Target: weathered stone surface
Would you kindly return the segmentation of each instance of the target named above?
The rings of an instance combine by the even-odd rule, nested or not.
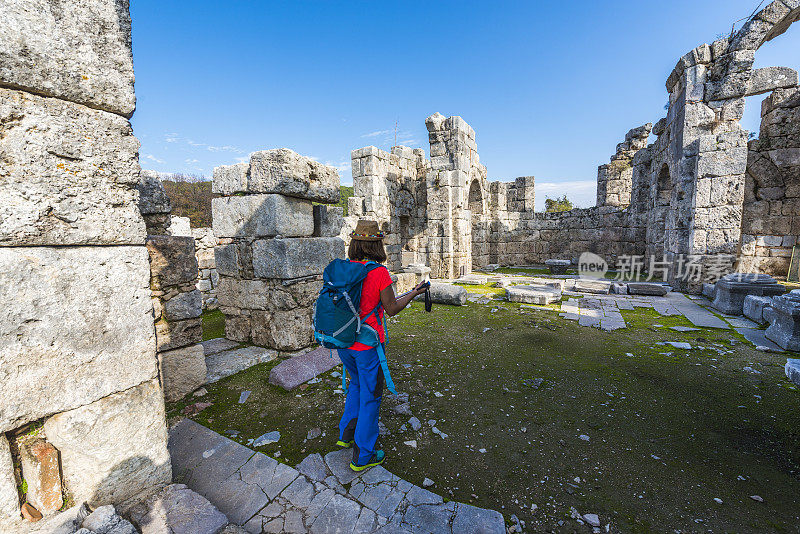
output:
[[[202,312],[202,293],[198,290],[194,290],[188,292],[180,293],[163,303],[164,308],[163,315],[167,321],[174,321],[199,317]]]
[[[478,508],[467,504],[459,503],[457,505],[456,514],[452,526],[452,531],[467,534],[502,534],[506,531],[504,518],[499,512],[492,510]]]
[[[118,515],[113,505],[105,505],[99,507],[89,514],[81,523],[82,530],[98,534],[138,534],[134,527],[129,522]]]
[[[465,288],[461,286],[451,284],[436,282],[432,282],[430,288],[431,301],[438,304],[457,305],[465,305],[467,301],[467,292]],[[424,300],[424,294],[414,298],[417,300]]]
[[[510,286],[506,288],[506,294],[509,301],[514,302],[519,302],[533,304],[544,305],[556,302],[561,299],[561,291],[547,286],[520,285],[518,286]]]
[[[95,108],[130,117],[135,109],[134,80],[131,47],[131,25],[127,1],[98,0],[77,5],[67,0],[28,0],[7,2],[0,17],[0,84],[79,103]]]
[[[318,452],[307,456],[295,467],[299,472],[313,481],[322,481],[332,474],[327,467],[322,457]]]
[[[206,383],[212,383],[258,364],[270,361],[278,356],[275,351],[259,347],[250,346],[241,348],[214,353],[206,356],[206,364],[207,370]]]
[[[754,70],[746,86],[745,96],[749,96],[761,94],[772,91],[779,88],[788,88],[797,86],[798,82],[798,73],[793,69],[786,67],[767,67]]]
[[[544,262],[548,267],[552,275],[553,274],[564,274],[567,270],[571,264],[571,260],[555,259],[548,259]]]
[[[309,346],[314,342],[312,320],[313,309],[309,308],[298,308],[293,310],[283,311],[279,310],[267,311],[252,311],[251,331],[250,336],[252,343],[258,345],[286,351],[300,350]]]
[[[250,168],[246,193],[275,193],[325,203],[335,204],[340,200],[340,181],[336,169],[300,155],[290,149],[282,148],[256,152],[251,155]]]
[[[339,494],[333,496],[329,503],[315,520],[309,532],[313,534],[324,534],[332,532],[349,532],[353,527],[354,520],[359,517],[361,510],[361,506],[357,503]]]
[[[118,391],[127,389],[155,377],[157,372],[151,298],[149,287],[150,272],[145,247],[50,247],[18,248],[0,247],[0,302],[11,303],[0,310],[0,419],[0,431],[8,430],[50,414],[79,407]]]
[[[10,445],[4,433],[0,432],[0,525],[8,525],[19,520],[20,516],[20,507],[15,480],[14,467],[10,450]]]
[[[203,345],[197,344],[191,346],[158,353],[160,368],[165,399],[169,402],[177,401],[206,382],[207,370]]]
[[[786,350],[796,351],[800,350],[800,292],[794,293],[798,290],[794,290],[786,295],[777,296],[772,299],[772,308],[774,316],[765,332],[766,337],[776,343],[782,348]]]
[[[177,321],[167,321],[162,319],[155,323],[156,339],[156,347],[159,352],[167,351],[199,343],[202,339],[202,321],[200,317]]]
[[[36,439],[23,442],[20,447],[20,460],[22,468],[22,475],[27,484],[26,501],[35,507],[41,514],[50,514],[60,509],[63,504],[63,497],[58,452],[51,444],[41,439]]]
[[[280,363],[270,371],[269,382],[286,390],[291,390],[324,372],[326,372],[341,363],[336,352],[331,358],[331,350],[321,347],[317,349],[298,356],[294,356]]]
[[[745,297],[749,295],[766,296],[774,296],[783,294],[785,289],[770,276],[765,274],[741,273],[734,273],[722,277],[715,285],[714,299],[712,306],[723,313],[742,316]]]
[[[143,534],[217,534],[228,522],[227,517],[223,514],[203,496],[190,489],[185,484],[170,484],[160,492],[130,511],[130,515]]]
[[[114,503],[124,508],[137,499],[144,499],[171,481],[172,475],[168,451],[163,394],[158,380],[151,380],[128,390],[110,395],[88,405],[52,416],[45,423],[44,428],[47,438],[60,452],[64,485],[77,502],[87,501],[92,506]]]
[[[68,102],[0,88],[0,160],[3,164],[0,174],[0,246],[35,245],[143,244],[145,237],[145,224],[136,204],[139,175],[138,151],[139,145],[127,120],[121,117]],[[2,48],[9,40],[0,38],[0,76],[8,63],[2,59]],[[8,28],[0,22],[0,28]]]
[[[240,343],[223,338],[215,338],[201,342],[201,344],[204,348],[205,355],[208,356],[239,347]]]
[[[757,323],[762,324],[766,322],[764,316],[765,308],[770,308],[772,304],[772,298],[754,295],[747,295],[744,300],[743,309],[743,315]]]
[[[161,289],[187,283],[195,283],[198,276],[198,266],[195,251],[194,238],[186,236],[173,236],[160,235],[147,237],[147,246],[150,256],[150,266],[152,273],[152,280],[151,285],[153,289]]]
[[[170,235],[174,236],[193,237],[191,226],[191,222],[188,217],[172,216],[171,219],[170,231]]]
[[[260,278],[291,279],[320,274],[333,259],[345,257],[344,243],[339,237],[328,237],[326,238],[293,238],[260,240],[253,242],[253,268],[255,276]]]
[[[627,283],[628,294],[635,295],[663,296],[667,294],[669,288],[661,284],[656,283],[636,282]]]
[[[248,161],[232,165],[226,165],[215,167],[213,171],[212,192],[224,195],[232,195],[236,193],[240,193],[247,192],[247,188],[250,165]]]
[[[311,201],[274,194],[258,194],[250,195],[213,198],[212,203],[213,227],[216,238],[246,237],[250,238],[282,236],[287,237],[298,237],[311,236],[314,232],[314,222],[313,207]]]
[[[576,279],[574,286],[574,290],[580,292],[600,294],[607,294],[609,293],[612,282],[607,280],[585,279]]]
[[[338,237],[341,233],[344,223],[344,211],[342,207],[338,206],[330,206],[322,204],[318,204],[313,206],[314,226],[313,236],[318,237]]]
[[[800,387],[800,359],[796,359],[788,358],[785,367],[785,371],[787,378],[797,386]]]
[[[171,201],[164,188],[159,175],[156,171],[141,169],[137,186],[139,197],[138,205],[140,212],[144,215],[167,213],[171,213]]]

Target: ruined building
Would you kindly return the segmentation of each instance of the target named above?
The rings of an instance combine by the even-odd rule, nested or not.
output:
[[[670,97],[666,118],[630,130],[609,163],[598,167],[597,206],[563,213],[533,213],[534,177],[522,177],[511,183],[487,182],[487,170],[479,161],[474,130],[462,119],[434,114],[426,120],[430,144],[430,159],[426,159],[422,150],[395,146],[390,154],[371,146],[351,152],[355,196],[349,199],[348,228],[360,217],[376,218],[390,235],[387,244],[390,269],[398,270],[412,263],[428,263],[434,277],[453,278],[490,263],[517,265],[539,263],[550,258],[576,259],[582,251],[596,252],[612,264],[621,256],[648,256],[658,261],[653,266],[678,289],[698,290],[702,280],[733,270],[736,256],[740,256],[739,270],[785,276],[793,246],[800,235],[800,124],[800,101],[797,72],[786,67],[752,68],[757,48],[781,34],[800,17],[800,0],[776,0],[752,17],[737,33],[691,50],[681,58],[665,84]],[[746,96],[769,94],[762,107],[761,137],[748,143],[748,133],[740,125]],[[692,282],[680,277],[688,261],[701,267],[701,278]]]

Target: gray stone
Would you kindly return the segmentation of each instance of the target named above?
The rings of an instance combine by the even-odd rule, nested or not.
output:
[[[96,509],[84,519],[81,525],[82,527],[100,534],[107,534],[119,523],[121,519],[117,513],[113,505],[103,505]]]
[[[221,197],[212,199],[212,212],[214,233],[217,238],[249,237],[248,238],[283,236],[288,237],[298,237],[311,236],[314,232],[314,222],[313,207],[310,201],[273,194],[257,194],[241,196]]]
[[[130,117],[135,109],[134,80],[131,47],[131,25],[127,2],[99,0],[76,5],[68,0],[26,0],[6,2],[3,9],[0,39],[0,84],[79,103],[91,107]]]
[[[505,533],[505,524],[503,516],[499,512],[492,510],[478,508],[467,504],[457,503],[456,513],[452,526],[453,532],[457,532],[465,534],[501,534]]]
[[[333,259],[343,258],[345,254],[344,241],[336,237],[325,238],[294,238],[259,240],[253,242],[253,266],[254,274],[257,278],[278,279],[290,279],[321,274],[324,269]]]
[[[707,283],[703,283],[702,288],[702,295],[713,301],[715,292],[716,284]]]
[[[344,223],[343,213],[343,208],[339,206],[330,206],[322,204],[314,205],[313,211],[314,221],[314,230],[313,235],[316,237],[336,237],[340,236]]]
[[[85,405],[116,392],[127,389],[157,376],[151,297],[149,286],[150,274],[145,247],[34,247],[28,248],[0,247],[0,302],[15,303],[0,309],[0,352],[3,362],[0,371],[0,432],[16,428],[28,422],[59,412]]]
[[[254,346],[251,346],[227,351],[217,352],[210,355],[206,355],[206,365],[207,369],[206,382],[212,383],[258,364],[268,362],[277,357],[277,353],[273,350]]]
[[[657,283],[633,282],[629,282],[627,285],[628,293],[632,295],[639,295],[662,296],[666,295],[669,289],[668,287]]]
[[[321,347],[315,350],[300,355],[294,356],[281,362],[270,371],[269,382],[273,385],[279,386],[289,391],[323,373],[328,371],[341,363],[337,354],[332,355],[329,349]]]
[[[130,511],[130,515],[143,534],[217,534],[228,522],[228,518],[204,497],[182,484],[171,484],[145,502],[135,507]]]
[[[204,352],[207,357],[221,352],[230,350],[239,347],[240,343],[223,338],[214,338],[201,342],[204,348]]]
[[[156,171],[141,169],[137,186],[139,194],[138,207],[140,212],[144,215],[171,213],[171,201],[164,188],[159,175]]]
[[[184,236],[152,235],[147,237],[147,247],[150,257],[150,269],[152,274],[151,287],[156,290],[189,283],[196,284],[198,276],[198,265],[195,250],[195,241],[192,237]]]
[[[280,431],[271,431],[261,435],[253,440],[252,445],[253,448],[256,448],[275,443],[279,441],[281,437]]]
[[[794,69],[787,67],[778,67],[772,66],[753,70],[751,76],[747,82],[744,96],[751,96],[773,91],[779,88],[788,88],[797,86],[798,82],[798,73]]]
[[[510,286],[506,288],[506,295],[508,300],[512,302],[519,302],[531,304],[544,305],[560,301],[561,297],[561,291],[545,286],[521,285],[519,286]]]
[[[199,343],[202,339],[202,319],[198,318],[169,322],[162,319],[155,324],[157,349],[159,352],[166,351]]]
[[[215,167],[213,171],[212,192],[224,195],[247,192],[247,186],[250,166],[249,162],[244,162],[236,164]]]
[[[189,237],[193,237],[191,226],[191,222],[188,217],[174,216],[171,216],[171,223],[169,231],[170,235],[174,236]]]
[[[743,315],[744,298],[748,295],[765,296],[774,296],[783,294],[785,289],[770,276],[765,274],[734,273],[725,276],[716,283],[714,300],[712,306],[723,313],[734,315]]]
[[[87,501],[91,507],[115,502],[124,508],[129,500],[144,499],[171,481],[172,475],[167,439],[163,393],[157,380],[152,380],[122,392],[113,394],[85,406],[53,416],[44,423],[46,437],[60,452],[64,483],[77,503]]]
[[[588,279],[575,279],[574,291],[581,292],[599,294],[608,294],[612,283],[610,280]]]
[[[548,259],[544,262],[548,267],[552,275],[553,274],[565,274],[568,268],[571,264],[571,260],[557,259]]]
[[[412,430],[417,431],[419,431],[421,427],[421,423],[419,419],[416,417],[411,417],[408,422],[408,423],[412,428]]]
[[[359,476],[359,472],[355,472],[349,467],[353,457],[352,449],[342,449],[327,454],[323,457],[325,462],[340,484],[345,485],[349,484]]]
[[[340,201],[340,181],[336,169],[300,155],[290,149],[282,148],[251,153],[249,174],[246,193],[275,193],[325,203],[334,204]]]
[[[173,321],[199,317],[202,312],[202,295],[200,291],[196,289],[192,291],[181,293],[164,302],[164,316],[167,321]]]
[[[454,305],[458,306],[465,305],[467,301],[467,292],[465,288],[461,286],[446,283],[432,282],[430,288],[431,302],[438,304]],[[425,295],[421,295],[414,298],[417,300],[423,300]]]
[[[20,519],[20,505],[15,481],[14,466],[12,460],[9,443],[4,433],[0,433],[0,525],[10,524]]]
[[[173,402],[182,398],[201,386],[206,382],[207,370],[203,345],[197,344],[191,346],[158,353],[161,376],[165,399],[169,402]]]
[[[755,322],[761,324],[765,323],[764,316],[764,309],[770,307],[772,303],[772,298],[763,296],[751,295],[747,295],[744,300],[743,307],[743,313],[746,317]]]
[[[330,473],[322,457],[318,452],[305,457],[296,467],[299,472],[314,481],[323,481],[328,477]]]
[[[403,517],[403,522],[411,526],[413,531],[420,530],[435,534],[455,532],[482,532],[473,530],[452,530],[452,523],[456,502],[452,502],[445,504],[410,506],[406,511]],[[470,529],[470,525],[465,521],[460,526],[466,529]]]
[[[767,338],[773,341],[785,350],[796,351],[800,350],[800,294],[792,292],[788,294],[774,297],[772,307],[775,315],[774,319],[766,330],[765,334]]]
[[[800,387],[800,359],[796,359],[788,358],[785,367],[785,372],[788,379],[797,386]]]
[[[361,512],[362,507],[357,503],[343,496],[337,494],[333,496],[327,505],[316,518],[310,528],[309,532],[313,534],[325,534],[337,532],[351,532],[354,527],[354,522]]]
[[[3,162],[3,178],[0,182],[0,246],[38,245],[143,244],[146,234],[144,220],[136,205],[139,174],[138,151],[139,145],[127,120],[121,117],[68,102],[0,88],[0,158]],[[3,60],[2,48],[9,40],[0,38],[0,77],[8,62]]]

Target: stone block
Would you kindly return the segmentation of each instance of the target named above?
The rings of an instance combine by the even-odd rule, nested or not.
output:
[[[557,259],[547,259],[545,262],[549,269],[551,274],[565,274],[567,270],[571,264],[571,260]]]
[[[627,283],[628,294],[635,295],[639,295],[662,296],[666,295],[669,289],[667,286],[656,283],[634,282]]]
[[[171,213],[171,201],[164,188],[159,175],[156,171],[141,169],[137,188],[139,195],[138,206],[140,211],[143,215],[147,215],[167,213]]]
[[[122,392],[113,394],[87,405],[55,415],[45,422],[44,428],[47,438],[60,452],[64,486],[77,502],[87,502],[92,507],[113,503],[125,510],[129,506],[148,497],[171,482],[172,475],[170,459],[167,449],[167,434],[163,393],[157,380],[151,380]]]
[[[710,283],[703,283],[702,288],[702,295],[709,299],[713,301],[716,284]]]
[[[202,385],[206,382],[207,371],[204,348],[200,343],[186,347],[158,353],[159,365],[166,402],[173,402],[182,398]]]
[[[430,289],[431,301],[436,304],[457,305],[465,305],[467,301],[467,292],[465,288],[461,286],[446,283],[432,282]],[[416,296],[414,300],[424,300],[424,295]]]
[[[143,244],[146,234],[144,221],[137,207],[137,185],[139,180],[138,145],[127,120],[119,116],[56,99],[47,98],[23,92],[0,88],[0,159],[3,163],[0,185],[0,246],[38,245]],[[0,73],[8,63],[0,58]],[[0,50],[7,43],[7,39],[0,39]]]
[[[314,206],[313,210],[314,220],[314,230],[313,235],[316,237],[338,237],[341,233],[344,223],[343,208],[338,206],[331,206],[319,204]]]
[[[798,82],[798,73],[793,69],[786,67],[767,67],[753,70],[750,78],[747,83],[744,96],[751,96],[766,93],[781,88],[791,88],[797,86]]]
[[[800,359],[796,359],[788,358],[784,368],[787,378],[796,386],[800,387]]]
[[[743,304],[743,312],[744,316],[759,324],[766,322],[764,318],[764,309],[772,306],[772,298],[763,296],[751,295],[746,295]]]
[[[202,312],[202,292],[196,289],[192,291],[180,293],[163,303],[163,316],[168,321],[174,321],[199,317]]]
[[[131,25],[128,1],[96,0],[77,4],[69,0],[26,0],[6,3],[3,12],[3,22],[0,26],[0,84],[77,103],[129,117],[135,109],[134,80],[131,46]]]
[[[220,166],[213,168],[212,189],[213,193],[225,195],[230,195],[247,192],[247,186],[250,166],[249,162],[243,162],[237,164]]]
[[[143,503],[131,509],[130,515],[143,534],[217,534],[228,522],[228,518],[204,497],[182,484],[171,484]]]
[[[313,351],[284,360],[270,371],[269,383],[281,387],[289,391],[323,373],[328,371],[341,362],[335,353],[331,358],[331,350],[321,347]]]
[[[314,343],[311,308],[299,308],[286,311],[254,311],[251,316],[251,329],[250,340],[256,345],[287,351],[299,350],[307,347]]]
[[[300,155],[290,149],[283,148],[256,152],[251,155],[247,191],[249,193],[276,193],[318,202],[336,204],[340,199],[340,181],[336,169]]]
[[[257,278],[290,279],[321,274],[324,269],[333,259],[343,258],[345,254],[344,241],[337,237],[322,237],[320,238],[293,238],[258,240],[253,243],[253,266],[254,274]]]
[[[217,238],[251,237],[250,238],[282,236],[289,237],[311,236],[314,231],[314,220],[312,202],[276,194],[257,194],[251,195],[213,198],[212,202],[213,232]]]
[[[191,222],[188,217],[172,216],[171,221],[169,232],[171,236],[193,237],[191,226]]]
[[[510,286],[506,288],[506,293],[507,299],[511,302],[518,302],[541,305],[544,305],[560,301],[561,297],[561,291],[548,286],[520,285],[518,286]]]
[[[765,332],[765,336],[776,343],[785,350],[796,351],[800,350],[800,292],[793,291],[785,295],[777,296],[773,299],[773,303],[772,308],[774,316]]]
[[[22,468],[22,476],[27,483],[26,501],[35,507],[38,511],[44,515],[58,511],[63,505],[63,497],[58,452],[51,444],[42,439],[26,440],[20,444],[20,461]]]
[[[715,285],[715,291],[712,306],[723,313],[742,316],[745,297],[749,295],[764,296],[770,297],[784,294],[785,289],[770,276],[765,274],[739,273],[732,273],[721,278]]]
[[[396,273],[391,275],[395,293],[398,296],[412,290],[417,284],[417,275],[414,273]]]
[[[268,362],[276,358],[278,354],[274,351],[270,350],[261,347],[251,346],[239,348],[211,353],[206,352],[206,362],[207,370],[206,383],[212,383],[258,364]],[[240,344],[233,342],[234,348]],[[247,334],[249,337],[249,330]]]
[[[581,292],[599,294],[608,294],[612,283],[610,280],[588,279],[576,279],[574,285],[574,291]]]
[[[150,268],[152,272],[151,285],[152,289],[162,289],[188,283],[196,283],[198,275],[198,266],[195,251],[195,243],[194,238],[185,236],[173,236],[160,235],[147,237],[147,247],[150,258]]]
[[[14,303],[0,308],[0,405],[0,432],[16,428],[26,423],[61,411],[73,409],[155,377],[157,373],[151,297],[149,286],[150,271],[145,247],[34,247],[30,248],[0,247],[0,302]]]
[[[0,432],[0,526],[9,525],[20,519],[20,505],[17,491],[14,467],[10,450],[10,445],[4,433]]]
[[[163,319],[155,323],[156,339],[156,347],[159,352],[167,351],[199,343],[202,339],[202,319],[198,317],[177,321],[167,321]]]

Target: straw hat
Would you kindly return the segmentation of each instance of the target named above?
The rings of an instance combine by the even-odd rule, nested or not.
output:
[[[377,222],[373,220],[359,220],[355,229],[350,236],[353,240],[364,241],[379,241],[384,238],[384,234],[379,229]]]

